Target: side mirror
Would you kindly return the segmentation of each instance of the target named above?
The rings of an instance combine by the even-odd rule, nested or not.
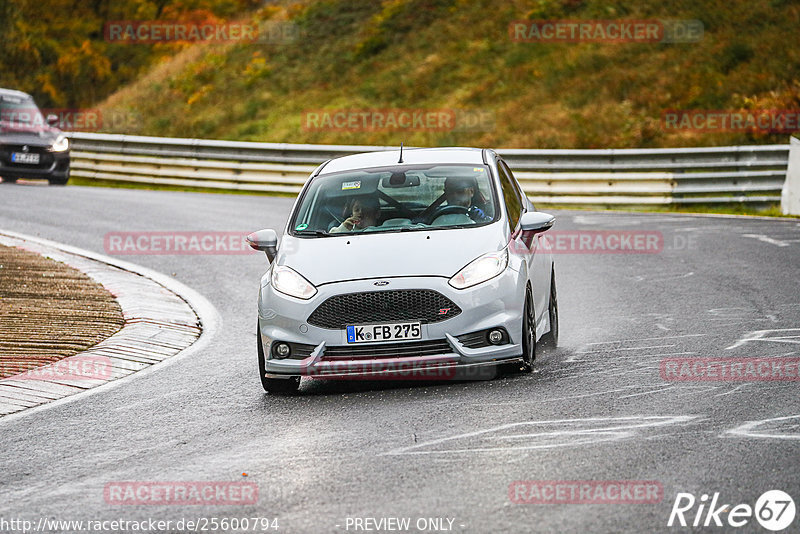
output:
[[[547,231],[552,227],[555,221],[555,216],[542,212],[532,211],[534,212],[527,212],[522,215],[520,222],[521,230],[525,232],[529,232],[538,233]]]
[[[250,247],[256,250],[265,252],[270,263],[274,260],[277,250],[278,237],[275,231],[271,229],[264,229],[252,233],[247,236],[246,240]]]
[[[48,114],[46,117],[46,121],[48,125],[53,126],[59,123],[59,118],[57,115],[53,114]]]

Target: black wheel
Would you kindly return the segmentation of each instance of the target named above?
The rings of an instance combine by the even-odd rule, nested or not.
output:
[[[2,182],[5,183],[16,183],[17,179],[17,177],[7,176],[2,176]]]
[[[550,349],[556,348],[558,343],[559,330],[558,306],[555,274],[553,270],[551,277],[550,302],[548,308],[550,327],[550,331],[542,336],[542,340],[544,346]]]
[[[48,181],[50,185],[66,185],[68,181],[68,178],[60,179],[52,179],[51,177]]]
[[[268,393],[281,394],[293,394],[298,391],[300,382],[300,377],[296,376],[285,379],[275,379],[266,377],[265,362],[265,358],[259,330],[257,328],[257,349],[258,355],[259,373],[263,389]]]
[[[533,367],[536,356],[536,343],[535,314],[533,300],[530,288],[527,288],[526,293],[523,316],[522,337],[523,357],[522,372],[529,373],[533,371]]]

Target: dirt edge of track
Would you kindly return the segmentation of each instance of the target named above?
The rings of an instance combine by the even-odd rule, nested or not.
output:
[[[5,378],[82,352],[118,332],[125,323],[120,305],[109,291],[81,271],[24,249],[0,245],[0,378]]]

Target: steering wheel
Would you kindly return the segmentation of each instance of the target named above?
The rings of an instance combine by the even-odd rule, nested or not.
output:
[[[454,214],[458,214],[469,215],[469,208],[461,206],[455,205],[445,205],[437,208],[424,222],[429,225],[437,218],[444,215]]]

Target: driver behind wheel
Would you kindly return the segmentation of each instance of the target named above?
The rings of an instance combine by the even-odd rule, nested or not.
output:
[[[467,177],[451,176],[445,179],[444,192],[447,205],[464,207],[468,210],[467,214],[474,222],[486,222],[491,220],[491,217],[487,216],[482,209],[477,206],[476,197],[478,193],[477,182],[474,177]]]

